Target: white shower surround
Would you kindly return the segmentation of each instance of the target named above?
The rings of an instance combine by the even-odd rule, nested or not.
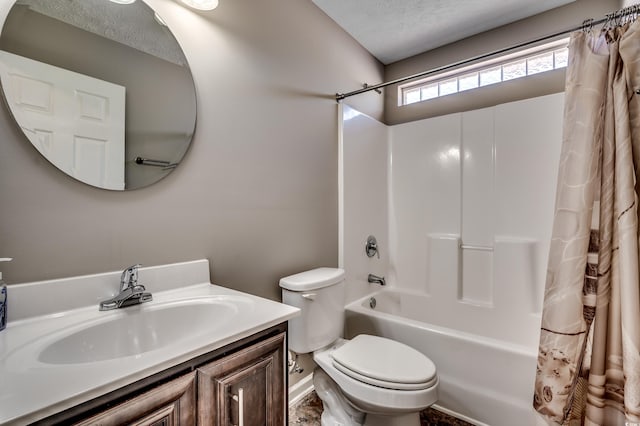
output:
[[[520,388],[513,398],[506,400],[504,423],[486,403],[486,394],[503,395],[498,382],[465,383],[466,363],[476,364],[498,378],[500,364],[487,359],[490,353],[478,350],[477,341],[490,340],[494,354],[503,347],[499,358],[520,367],[508,371],[514,383],[533,384],[547,256],[552,226],[557,172],[562,134],[563,93],[388,127],[345,106],[341,107],[341,211],[340,264],[347,272],[347,304],[380,288],[365,281],[368,273],[386,276],[388,285],[414,297],[405,298],[413,307],[395,312],[397,324],[423,321],[425,326],[406,331],[389,331],[389,321],[383,326],[376,320],[371,320],[381,335],[415,335],[415,346],[434,359],[450,359],[447,363],[436,364],[443,377],[441,407],[482,424],[513,424],[514,417],[505,412],[534,416],[527,390]],[[364,243],[368,234],[377,235],[382,259],[365,257]],[[435,328],[456,344],[440,345],[425,332]],[[457,347],[467,355],[449,358],[441,352],[446,347]],[[416,319],[415,314],[421,307],[429,313]],[[474,391],[455,397],[466,386]]]

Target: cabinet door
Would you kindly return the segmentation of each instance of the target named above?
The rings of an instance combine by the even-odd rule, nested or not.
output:
[[[139,426],[184,426],[195,425],[196,391],[196,373],[192,372],[124,402],[89,418],[77,424],[84,426],[90,425],[113,426],[125,424]]]
[[[198,369],[198,425],[232,426],[284,426],[286,404],[284,366],[285,334],[282,333],[237,352]]]

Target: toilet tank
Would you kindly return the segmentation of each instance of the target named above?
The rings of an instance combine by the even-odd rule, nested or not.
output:
[[[288,337],[289,349],[297,353],[308,353],[323,348],[342,336],[344,325],[344,270],[337,268],[328,268],[324,267],[306,271],[280,279],[283,303],[300,308],[302,315],[289,320]]]

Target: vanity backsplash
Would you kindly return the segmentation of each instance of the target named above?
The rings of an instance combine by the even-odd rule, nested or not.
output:
[[[113,271],[104,273],[10,285],[9,290],[11,294],[11,309],[8,316],[8,321],[15,321],[38,316],[46,315],[93,305],[97,308],[100,302],[116,295],[119,290],[119,284],[122,271]],[[210,283],[209,266],[208,259],[139,268],[139,282],[147,287],[151,283],[150,291],[158,292],[203,283]]]

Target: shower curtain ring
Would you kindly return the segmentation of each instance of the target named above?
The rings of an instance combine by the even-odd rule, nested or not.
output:
[[[612,22],[614,18],[615,14],[616,13],[605,14],[606,19],[604,24],[603,25],[601,30],[604,31],[606,31],[612,28]]]

